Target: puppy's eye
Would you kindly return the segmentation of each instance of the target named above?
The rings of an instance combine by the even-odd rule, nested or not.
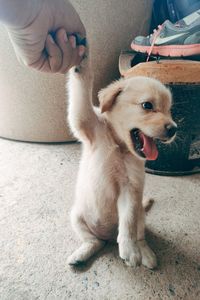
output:
[[[142,108],[145,110],[152,110],[153,108],[153,104],[150,102],[143,102],[142,104]]]

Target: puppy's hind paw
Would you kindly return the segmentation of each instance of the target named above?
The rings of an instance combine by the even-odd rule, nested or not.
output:
[[[68,257],[67,262],[70,266],[71,265],[77,266],[82,264],[82,265],[92,256],[102,248],[105,244],[105,242],[97,239],[93,239],[93,240],[88,242],[84,242],[72,255]]]
[[[82,259],[76,255],[76,252],[73,253],[73,254],[69,256],[67,260],[67,264],[71,266],[80,266],[85,264],[85,261],[84,260],[80,260]]]
[[[84,262],[76,259],[77,258],[73,256],[73,254],[69,256],[67,260],[68,265],[73,266],[79,266],[83,264],[84,264]]]
[[[147,244],[145,240],[141,240],[143,241],[138,241],[138,245],[140,249],[142,257],[142,265],[150,269],[152,269],[156,268],[157,264],[157,262],[156,255],[154,253]]]

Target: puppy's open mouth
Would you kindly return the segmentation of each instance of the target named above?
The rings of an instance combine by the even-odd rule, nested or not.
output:
[[[148,160],[156,160],[158,156],[158,151],[155,143],[153,139],[153,138],[146,136],[143,132],[136,128],[137,129],[132,129],[130,132],[131,138],[133,145],[134,149],[138,155]]]

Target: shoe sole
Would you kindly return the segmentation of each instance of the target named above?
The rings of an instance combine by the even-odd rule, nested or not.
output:
[[[179,45],[159,46],[154,46],[151,52],[151,54],[165,56],[177,57],[182,56],[186,56],[199,55],[200,53],[200,44],[193,44],[191,45]],[[150,52],[151,46],[142,46],[132,43],[131,46],[132,49],[137,52],[148,53]]]

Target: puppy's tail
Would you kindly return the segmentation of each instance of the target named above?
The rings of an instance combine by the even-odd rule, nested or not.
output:
[[[146,212],[150,211],[150,210],[152,207],[154,203],[154,199],[150,198],[143,198],[142,204],[145,211]]]

